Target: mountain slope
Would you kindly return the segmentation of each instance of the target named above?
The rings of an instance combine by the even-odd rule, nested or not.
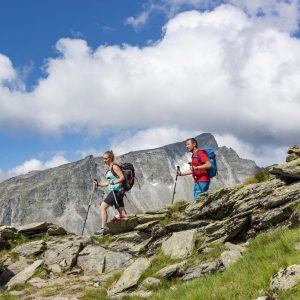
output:
[[[103,181],[106,168],[100,157],[89,156],[82,160],[43,171],[37,171],[11,178],[0,184],[0,223],[16,226],[22,224],[38,221],[45,221],[57,223],[71,232],[80,233],[85,219],[89,196],[92,188],[91,184],[93,177]],[[126,202],[127,213],[141,212],[160,208],[171,202],[174,184],[176,166],[180,165],[181,169],[186,169],[190,160],[190,154],[186,152],[184,141],[154,149],[131,152],[119,157],[119,162],[131,162],[135,166],[138,179],[141,189],[136,185],[128,195]],[[201,134],[197,138],[200,148],[207,147],[212,147],[216,150],[219,172],[218,177],[212,181],[210,190],[213,191],[221,187],[234,185],[257,172],[258,168],[253,161],[240,158],[233,149],[225,147],[218,147],[217,143],[211,134]],[[97,190],[94,196],[87,224],[87,232],[93,232],[100,226],[99,205],[104,196],[103,190]],[[190,176],[178,177],[175,199],[192,199],[193,180]],[[114,212],[110,211],[110,215]]]

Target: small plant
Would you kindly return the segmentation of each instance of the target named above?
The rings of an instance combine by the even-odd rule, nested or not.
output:
[[[10,255],[10,256],[13,262],[19,261],[19,254],[15,252],[11,252]]]
[[[243,182],[243,185],[248,185],[250,184],[264,182],[268,180],[269,178],[269,172],[265,169],[257,173],[252,177],[247,179]]]
[[[11,290],[20,291],[24,290],[29,287],[30,287],[30,285],[26,283],[18,283],[14,284],[11,288]]]
[[[10,294],[7,292],[2,292],[4,293],[0,293],[0,299],[3,300],[18,300],[19,298]]]
[[[83,297],[80,299],[85,300],[103,300],[108,299],[107,297],[107,293],[105,289],[103,288],[100,288],[96,289],[87,289],[84,293]]]

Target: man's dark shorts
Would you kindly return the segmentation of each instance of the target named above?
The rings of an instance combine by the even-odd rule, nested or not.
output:
[[[123,200],[124,194],[122,192],[118,191],[111,191],[104,200],[105,203],[116,208],[120,207],[124,207],[124,203]],[[115,198],[114,196],[115,193]],[[116,202],[117,200],[117,204]]]

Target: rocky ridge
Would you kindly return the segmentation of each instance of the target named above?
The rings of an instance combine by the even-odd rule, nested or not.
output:
[[[20,227],[0,226],[0,245],[1,249],[0,264],[0,280],[2,289],[22,299],[71,299],[82,299],[88,289],[106,297],[120,299],[125,296],[149,297],[166,281],[171,288],[174,279],[184,282],[200,277],[223,271],[230,266],[247,251],[248,241],[260,232],[282,226],[288,227],[300,225],[300,157],[298,153],[294,159],[281,165],[274,166],[269,172],[268,180],[256,183],[242,184],[227,188],[222,188],[213,193],[207,193],[201,196],[198,204],[181,201],[161,209],[140,214],[128,215],[124,221],[110,222],[103,237],[85,237],[68,233],[58,226],[50,223],[37,223]],[[280,271],[270,279],[270,289],[274,290],[291,288],[300,281],[300,265],[294,265]],[[216,253],[216,248],[218,255],[210,256],[210,253]],[[17,245],[21,239],[23,243]],[[23,285],[23,289],[17,288]]]
[[[43,171],[36,171],[9,179],[4,182],[0,183],[0,223],[16,227],[33,222],[49,222],[58,224],[70,232],[80,234],[85,217],[89,198],[92,188],[91,183],[93,179],[103,180],[106,169],[100,157],[89,156],[82,160]],[[158,209],[170,204],[174,185],[175,169],[178,164],[183,169],[188,168],[188,162],[191,156],[186,151],[184,141],[155,149],[132,152],[119,157],[120,162],[130,162],[135,166],[137,178],[141,188],[136,184],[126,198],[126,208],[128,212],[135,214]],[[211,147],[215,149],[218,159],[218,177],[212,180],[210,190],[213,191],[219,188],[231,186],[241,182],[246,178],[252,176],[257,172],[258,168],[253,161],[240,158],[233,149],[225,147],[219,147],[214,137],[210,134],[201,134],[197,138],[200,147]],[[100,215],[99,206],[105,195],[106,190],[99,189],[94,193],[86,228],[86,233],[92,234],[100,225]],[[176,199],[191,199],[193,180],[189,175],[178,179],[176,191]],[[110,216],[114,213],[109,210]]]

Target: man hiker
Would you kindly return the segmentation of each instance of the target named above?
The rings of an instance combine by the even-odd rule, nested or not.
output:
[[[207,191],[209,187],[210,181],[210,177],[207,171],[211,168],[211,164],[205,151],[198,149],[198,144],[195,138],[190,138],[186,140],[186,147],[188,151],[192,153],[192,161],[189,169],[181,172],[178,168],[177,171],[177,175],[180,176],[192,175],[195,182],[194,185],[194,201],[196,204],[199,195]]]

